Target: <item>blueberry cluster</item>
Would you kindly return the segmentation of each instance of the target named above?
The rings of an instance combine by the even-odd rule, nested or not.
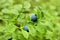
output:
[[[31,17],[31,21],[36,22],[37,21],[37,17],[36,14],[32,14]],[[24,25],[24,30],[28,32],[29,32],[27,24],[25,27]]]
[[[37,18],[36,14],[32,14],[31,17],[31,21],[33,22],[37,22]],[[29,32],[28,25],[25,25],[23,29],[28,32]],[[18,24],[14,24],[18,27],[20,27],[20,24],[16,23]]]

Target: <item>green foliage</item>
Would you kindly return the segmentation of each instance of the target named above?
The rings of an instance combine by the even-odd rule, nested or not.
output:
[[[0,40],[6,40],[10,39],[15,40],[60,40],[60,0],[0,0]],[[32,14],[36,14],[37,18],[37,22],[32,22],[31,20],[31,16]],[[29,32],[28,32],[23,29],[25,25],[28,25],[28,28]],[[14,24],[19,24],[20,26],[19,27]]]

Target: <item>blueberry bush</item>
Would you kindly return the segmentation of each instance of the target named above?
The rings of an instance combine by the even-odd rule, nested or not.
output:
[[[0,40],[60,40],[60,0],[0,0]]]

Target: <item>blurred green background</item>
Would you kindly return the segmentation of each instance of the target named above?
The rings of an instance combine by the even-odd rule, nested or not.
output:
[[[60,0],[0,0],[0,40],[60,40]],[[32,22],[31,20],[31,16],[32,14],[36,14],[38,19],[38,21],[36,22]],[[28,32],[23,29],[25,25],[28,25],[29,32]],[[15,25],[15,24],[19,24],[19,27]]]

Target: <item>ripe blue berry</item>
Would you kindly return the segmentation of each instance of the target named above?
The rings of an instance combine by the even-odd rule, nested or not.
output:
[[[28,26],[26,26],[28,25],[24,26],[24,30],[28,32],[30,32],[28,30]]]
[[[34,14],[32,14],[31,19],[34,23],[35,22],[37,21],[37,16]]]

